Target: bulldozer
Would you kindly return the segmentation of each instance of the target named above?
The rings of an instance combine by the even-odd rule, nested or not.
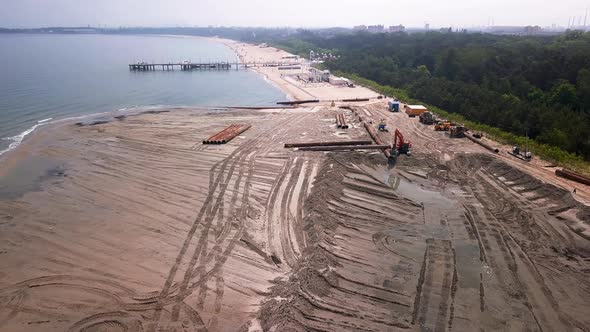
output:
[[[461,138],[465,137],[466,128],[464,126],[458,125],[450,128],[449,137],[452,138]]]
[[[452,125],[451,122],[447,121],[441,121],[435,124],[435,130],[438,131],[449,131]]]
[[[427,111],[419,115],[419,122],[424,123],[422,124],[430,125],[434,123],[435,123],[435,119],[432,113]]]

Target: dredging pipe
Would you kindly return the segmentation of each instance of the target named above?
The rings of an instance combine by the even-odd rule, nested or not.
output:
[[[353,146],[326,146],[306,147],[302,147],[298,149],[301,151],[331,151],[354,150],[376,150],[391,149],[391,145],[355,145]]]
[[[467,134],[467,135],[464,136],[466,137],[475,143],[495,153],[499,153],[499,149],[493,147]]]
[[[284,146],[286,148],[313,147],[324,146],[341,146],[364,145],[369,145],[373,143],[371,140],[351,140],[349,141],[345,141],[323,142],[315,142],[293,143],[285,143]]]
[[[559,169],[555,171],[555,175],[565,178],[569,179],[576,182],[588,185],[590,185],[590,178],[586,176],[576,173],[566,169],[561,169],[560,171]]]
[[[374,129],[371,125],[366,122],[363,122],[363,124],[368,133],[377,145],[383,146],[387,146],[378,136]],[[391,154],[388,148],[383,148],[383,152],[388,159],[391,158]]]

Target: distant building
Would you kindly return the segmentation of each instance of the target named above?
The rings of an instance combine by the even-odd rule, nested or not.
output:
[[[524,32],[524,27],[520,26],[493,26],[489,27],[489,32],[499,34],[520,34]]]
[[[542,32],[544,30],[539,26],[526,26],[524,29],[524,33],[529,35],[538,34]]]
[[[427,30],[430,30],[430,24],[428,23],[426,23],[424,27],[426,31]]]
[[[405,31],[405,26],[401,25],[393,26],[389,26],[388,30],[390,33],[403,32]]]
[[[539,26],[493,26],[489,28],[489,32],[494,34],[515,35],[531,35],[545,33],[545,31]]]
[[[346,86],[350,85],[350,81],[346,78],[333,76],[330,76],[329,79],[329,83],[333,85],[340,85],[338,86],[346,85]]]
[[[382,25],[371,25],[367,27],[367,28],[370,33],[380,33],[384,32],[384,26]]]
[[[359,26],[355,26],[354,25],[353,30],[358,31],[365,31],[367,30],[367,26],[365,25],[357,25]]]
[[[311,82],[329,82],[331,75],[330,71],[328,70],[323,70],[323,71],[313,67],[309,68],[310,75],[309,73],[309,78]]]

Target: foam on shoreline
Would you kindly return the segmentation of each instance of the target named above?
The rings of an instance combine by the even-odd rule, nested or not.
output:
[[[3,140],[12,141],[6,149],[0,151],[0,156],[9,151],[14,149],[20,145],[26,136],[30,134],[37,128],[46,124],[48,124],[49,119],[45,119],[39,121],[34,125],[26,130],[17,135],[14,136],[1,138]]]
[[[6,149],[0,150],[0,158],[8,152],[15,149],[23,142],[25,138],[31,134],[37,129],[42,126],[66,122],[84,119],[93,118],[110,115],[114,116],[120,113],[125,115],[129,112],[135,111],[139,113],[151,110],[155,108],[162,108],[166,106],[147,106],[143,107],[122,108],[117,110],[105,112],[94,113],[72,117],[68,117],[54,120],[52,117],[40,120],[39,120],[32,126],[20,133],[13,136],[0,138],[0,140],[7,141],[11,141]]]

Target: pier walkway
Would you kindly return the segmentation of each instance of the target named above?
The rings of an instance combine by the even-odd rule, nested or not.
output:
[[[218,62],[194,63],[185,61],[180,63],[153,63],[141,62],[129,64],[129,70],[134,71],[154,71],[158,70],[169,71],[180,70],[184,71],[201,70],[229,70],[236,69],[234,70],[245,69],[255,67],[277,67],[280,69],[300,69],[303,64],[296,62],[236,62],[232,63],[230,62]]]

